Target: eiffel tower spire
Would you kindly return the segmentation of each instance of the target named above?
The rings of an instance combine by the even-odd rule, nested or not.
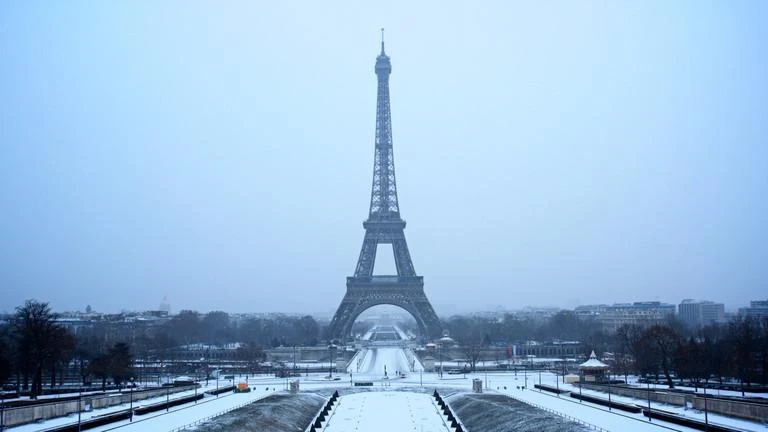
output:
[[[392,70],[390,59],[385,53],[382,28],[381,54],[376,58],[375,71],[378,80],[376,123],[374,169],[369,217],[369,221],[378,220],[396,220],[400,219],[398,200],[395,176],[389,90],[389,77]]]
[[[349,336],[354,320],[366,309],[381,304],[388,304],[402,307],[414,317],[424,338],[439,337],[441,330],[440,322],[423,290],[423,277],[416,275],[404,234],[406,223],[400,215],[395,177],[389,91],[389,78],[392,69],[390,59],[385,52],[382,28],[381,54],[376,58],[375,71],[378,82],[373,180],[369,216],[364,223],[365,235],[354,275],[347,278],[347,291],[329,326],[329,337],[336,338]],[[391,244],[394,256],[397,275],[373,275],[378,244]]]

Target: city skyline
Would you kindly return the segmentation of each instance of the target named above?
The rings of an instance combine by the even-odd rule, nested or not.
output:
[[[522,305],[515,307],[506,307],[502,305],[493,305],[486,308],[472,309],[461,308],[454,305],[445,305],[437,310],[440,317],[445,318],[455,315],[466,315],[490,313],[515,313],[531,311],[577,311],[581,308],[603,306],[626,306],[636,304],[644,304],[658,302],[662,305],[673,305],[676,310],[675,314],[679,314],[678,307],[688,301],[722,304],[727,315],[726,318],[737,316],[743,309],[748,308],[757,302],[761,304],[768,301],[764,299],[754,299],[743,305],[732,305],[716,300],[687,298],[669,302],[648,299],[636,301],[612,301],[600,303],[580,304],[570,307],[561,307],[543,304],[531,305]],[[320,318],[329,318],[333,315],[334,309],[322,310],[274,310],[270,311],[211,309],[196,309],[173,304],[165,297],[158,305],[152,307],[114,310],[101,309],[98,304],[88,304],[82,307],[70,309],[58,309],[52,304],[44,299],[26,299],[49,303],[53,311],[60,314],[103,314],[107,315],[118,314],[135,314],[164,312],[172,316],[184,310],[194,311],[203,314],[219,311],[235,315],[308,315]],[[408,312],[394,305],[378,305],[366,310],[361,316],[366,316],[371,313],[390,313],[401,314],[410,316]],[[14,307],[7,310],[0,310],[0,315],[10,315],[14,313]]]
[[[383,25],[392,62],[392,118],[399,196],[414,264],[438,316],[456,307],[472,310],[530,305],[569,308],[584,304],[657,300],[674,304],[687,297],[722,302],[729,311],[763,297],[768,279],[768,180],[768,123],[768,30],[761,25],[768,6],[760,2],[704,3],[690,2],[625,5],[608,3],[535,5],[492,3],[482,6],[395,3],[379,6],[303,4],[304,14],[284,5],[187,5],[180,2],[89,4],[6,3],[0,7],[0,46],[7,57],[0,93],[7,102],[0,110],[0,138],[4,154],[0,176],[0,284],[3,288],[0,311],[11,311],[29,297],[48,302],[55,309],[147,310],[167,296],[174,308],[239,312],[314,312],[334,309],[343,296],[345,279],[353,273],[370,197],[376,90],[373,68]],[[386,261],[378,274],[393,274]]]

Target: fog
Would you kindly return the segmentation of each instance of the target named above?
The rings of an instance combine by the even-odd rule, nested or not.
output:
[[[102,312],[155,309],[166,295],[173,310],[192,309],[203,311],[333,313],[345,293],[345,278],[353,274],[362,243],[371,190],[376,98],[375,62],[382,26],[393,69],[390,81],[395,161],[400,208],[413,262],[438,315],[469,311],[653,300],[678,303],[683,297],[719,301],[731,310],[765,296],[768,273],[768,174],[768,56],[765,2],[486,2],[482,7],[460,2],[385,2],[376,4],[309,2],[6,2],[0,4],[0,50],[3,60],[0,97],[0,311],[10,311],[29,297],[49,302],[55,311],[92,308]]]

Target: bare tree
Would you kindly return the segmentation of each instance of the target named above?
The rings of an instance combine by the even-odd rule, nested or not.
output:
[[[29,380],[30,374],[32,379],[31,396],[34,398],[42,393],[43,370],[55,365],[64,351],[62,346],[64,330],[55,322],[56,316],[50,309],[47,303],[31,300],[27,300],[23,306],[17,307],[13,322],[13,331],[18,350],[18,357],[20,369],[24,376],[23,386],[25,390],[29,387]]]
[[[671,326],[665,325],[654,325],[644,330],[640,340],[640,344],[642,355],[644,359],[643,364],[656,369],[656,371],[661,371],[664,375],[669,388],[675,388],[671,376],[674,358],[680,344],[680,336]],[[638,353],[638,360],[640,357],[640,353]]]

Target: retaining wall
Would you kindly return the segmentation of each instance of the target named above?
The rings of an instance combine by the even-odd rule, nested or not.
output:
[[[648,390],[637,388],[632,388],[613,386],[610,389],[610,393],[642,400],[649,400],[656,402],[668,404],[676,406],[684,406],[686,401],[686,396],[681,394],[668,393],[664,392],[659,392],[652,390],[649,393]],[[608,393],[608,389],[607,386],[583,385],[583,388],[601,392]]]
[[[707,410],[710,412],[754,421],[763,422],[768,418],[768,405],[757,404],[732,400],[707,398]],[[704,398],[691,395],[690,394],[657,392],[652,390],[650,393],[650,400],[677,406],[684,406],[686,401],[691,402],[693,407],[698,410],[704,410]],[[614,387],[612,386],[610,391],[614,394],[645,400],[649,398],[648,391],[638,388]],[[584,385],[583,388],[607,393],[608,389],[606,386]]]
[[[150,398],[166,395],[166,393],[173,394],[181,392],[194,390],[195,386],[185,386],[163,387],[149,390],[135,391],[131,396],[130,391],[121,393],[95,396],[89,399],[93,408],[98,409],[130,402],[132,396],[134,402]]]
[[[759,404],[750,403],[727,400],[707,398],[706,405],[709,412],[760,422],[765,422],[768,417],[768,406]],[[704,411],[704,397],[692,397],[693,408]]]
[[[85,411],[112,406],[130,402],[131,398],[130,391],[125,393],[90,395],[83,395],[81,400],[57,401],[53,400],[49,403],[21,407],[9,408],[4,409],[3,419],[4,426],[10,427],[42,420],[65,416],[78,412],[78,405]],[[195,386],[186,386],[182,387],[176,387],[160,388],[148,390],[134,391],[132,396],[134,404],[138,401],[163,395],[167,392],[171,394],[186,391],[193,390]]]

